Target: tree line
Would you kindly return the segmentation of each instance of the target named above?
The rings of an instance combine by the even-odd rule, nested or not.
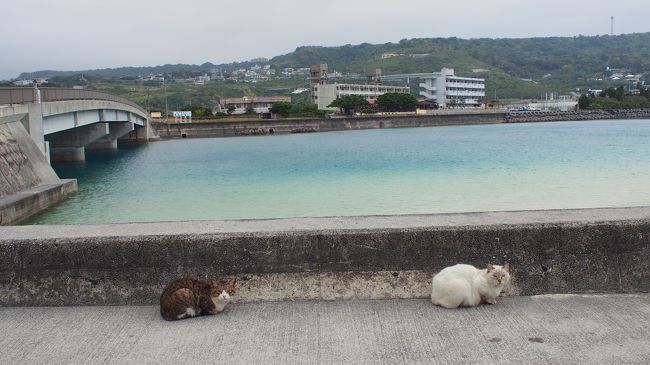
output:
[[[591,94],[582,94],[578,100],[578,105],[579,109],[627,109],[650,108],[650,90],[640,86],[638,95],[626,92],[623,86],[617,88],[609,87],[597,95]]]
[[[363,113],[372,113],[381,111],[392,112],[403,112],[416,111],[418,104],[418,100],[414,95],[406,93],[386,93],[378,96],[374,105],[371,105],[366,98],[360,95],[345,95],[336,98],[328,107],[339,108],[342,114]]]

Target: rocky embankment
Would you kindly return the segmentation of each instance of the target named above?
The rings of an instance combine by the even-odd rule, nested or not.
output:
[[[509,112],[505,117],[505,123],[511,123],[543,122],[548,121],[568,121],[591,120],[616,119],[650,119],[650,109],[620,109],[618,110],[590,110],[568,111],[533,111]]]

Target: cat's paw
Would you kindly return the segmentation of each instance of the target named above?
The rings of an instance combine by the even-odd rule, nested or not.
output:
[[[496,304],[496,299],[494,298],[485,298],[484,301],[489,304],[493,304],[492,305]]]

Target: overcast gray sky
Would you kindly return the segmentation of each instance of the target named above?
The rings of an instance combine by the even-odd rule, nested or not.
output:
[[[77,70],[126,66],[150,66],[171,63],[225,63],[284,54],[304,45],[334,46],[347,44],[396,42],[404,38],[447,37],[454,36],[463,38],[595,35],[609,33],[609,16],[615,16],[615,34],[650,31],[650,0],[593,1],[585,0],[556,0],[534,1],[512,0],[466,0],[448,1],[426,0],[239,0],[4,0],[1,8],[0,29],[0,80],[16,77],[19,73],[46,69]]]

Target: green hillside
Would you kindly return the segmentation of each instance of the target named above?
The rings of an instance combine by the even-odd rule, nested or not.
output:
[[[598,80],[608,67],[635,74],[644,73],[648,76],[650,72],[650,33],[614,36],[528,38],[524,39],[472,39],[444,38],[403,40],[398,43],[350,45],[339,47],[300,47],[294,52],[271,59],[272,63],[279,66],[304,65],[322,62],[339,71],[362,72],[379,66],[386,74],[436,71],[443,67],[453,67],[458,75],[486,77],[489,96],[496,88],[499,95],[506,97],[533,97],[548,91],[565,92],[581,87],[602,87],[606,84]],[[382,59],[382,54],[400,54],[394,57]],[[487,69],[487,72],[475,73],[474,69]]]
[[[256,63],[269,64],[278,72],[286,67],[307,67],[315,63],[328,63],[329,69],[341,72],[362,73],[374,68],[382,68],[385,74],[439,71],[443,67],[453,67],[458,75],[485,78],[487,98],[538,98],[549,92],[566,93],[580,89],[593,88],[602,89],[620,86],[625,81],[608,81],[606,77],[615,71],[626,74],[643,74],[642,80],[650,80],[650,33],[612,36],[591,36],[512,39],[486,39],[430,38],[403,40],[397,43],[348,45],[337,47],[306,46],[297,48],[294,52],[272,58],[266,62],[247,62],[216,65],[208,62],[201,65],[168,65],[148,67],[126,67],[110,69],[67,72],[43,71],[20,75],[24,77],[51,77],[54,84],[70,87],[81,73],[89,80],[89,88],[123,95],[144,105],[159,109],[164,105],[161,86],[138,84],[135,76],[161,73],[171,78],[194,76],[218,68],[226,73],[236,69],[250,67]],[[212,81],[203,86],[188,84],[169,84],[167,91],[170,108],[192,103],[213,106],[218,98],[235,96],[288,94],[293,88],[307,86],[307,77],[295,77],[291,79],[274,79],[252,83],[228,83]]]

